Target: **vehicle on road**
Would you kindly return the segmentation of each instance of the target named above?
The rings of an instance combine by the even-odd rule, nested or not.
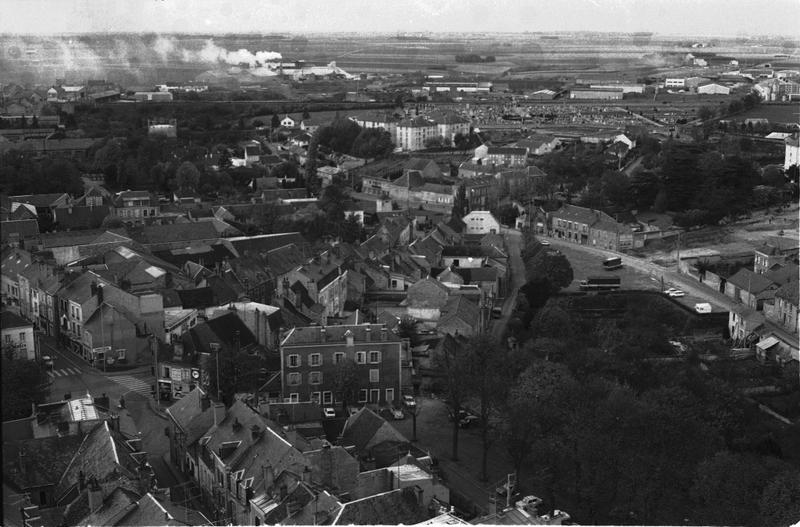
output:
[[[493,319],[498,319],[502,317],[502,307],[493,307],[491,313]]]
[[[41,357],[42,363],[47,370],[53,370],[54,366],[54,362],[52,358],[46,355]]]
[[[409,409],[412,410],[416,408],[416,402],[413,396],[411,395],[403,395],[403,397],[402,401],[404,406]]]
[[[330,407],[327,407],[323,408],[323,416],[328,419],[336,417],[336,413],[334,408]]]
[[[621,257],[609,257],[604,260],[602,265],[605,270],[614,270],[622,268],[623,266]]]
[[[543,246],[549,246],[551,245],[549,241],[545,240],[539,240],[539,243]]]
[[[698,303],[694,305],[696,313],[705,314],[713,312],[712,311],[712,307],[710,303]]]
[[[664,292],[668,296],[677,298],[679,297],[683,297],[687,294],[683,291],[678,289],[671,288]]]
[[[465,410],[459,410],[458,415],[458,421],[459,427],[464,428],[469,428],[473,424],[479,421],[478,417]],[[448,411],[450,421],[454,421],[454,415],[453,410],[449,408]]]
[[[392,407],[391,412],[393,419],[398,420],[403,420],[405,416],[402,409],[400,408],[393,408]]]
[[[620,277],[614,276],[611,277],[607,276],[590,276],[580,282],[580,289],[583,291],[597,291],[614,290],[619,289],[621,285],[621,281]]]

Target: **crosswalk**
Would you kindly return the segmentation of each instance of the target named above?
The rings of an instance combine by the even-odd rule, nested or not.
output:
[[[59,377],[65,377],[73,375],[79,375],[83,372],[76,367],[68,367],[66,368],[55,369],[48,372],[48,376],[49,375],[54,378]]]
[[[116,382],[129,390],[144,396],[150,396],[151,392],[152,384],[142,379],[129,375],[117,375],[110,378]]]

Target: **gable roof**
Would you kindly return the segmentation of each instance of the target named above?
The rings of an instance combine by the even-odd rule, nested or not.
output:
[[[156,244],[219,238],[219,234],[211,222],[197,221],[199,222],[179,223],[168,225],[148,225],[143,228],[140,237],[142,243],[153,245]]]
[[[413,488],[401,488],[344,503],[341,509],[333,522],[333,525],[382,525],[416,524],[428,518],[427,509],[420,504]]]
[[[443,325],[453,320],[459,320],[473,327],[477,327],[480,317],[480,310],[477,304],[468,299],[465,295],[452,295],[442,309],[442,313],[439,324]]]
[[[182,335],[182,340],[188,352],[194,352],[211,353],[211,343],[217,343],[232,350],[237,344],[237,332],[238,334],[238,345],[240,349],[257,343],[256,339],[252,332],[236,313],[234,310],[197,325]]]
[[[74,486],[78,483],[80,472],[95,476],[98,480],[102,480],[116,472],[118,473],[122,467],[117,447],[106,422],[102,422],[86,435],[80,447],[74,455],[68,467],[58,482],[56,489],[56,499],[60,500]]]
[[[251,252],[256,253],[265,252],[291,244],[295,244],[299,246],[306,242],[299,232],[285,232],[280,233],[250,236],[233,237],[227,239],[233,246],[236,251],[241,255]]]
[[[743,268],[736,272],[735,274],[728,278],[727,282],[730,283],[739,288],[753,294],[758,294],[770,288],[777,288],[774,283],[763,275],[755,273],[749,269]]]
[[[4,479],[8,480],[19,492],[29,488],[56,484],[64,473],[83,442],[83,436],[77,435],[65,435],[67,436],[29,439],[16,441],[4,441],[2,449],[3,455],[3,469]]]
[[[800,273],[800,269],[796,263],[788,263],[787,264],[774,266],[772,269],[764,273],[764,277],[779,285],[783,285],[793,281],[796,282]]]
[[[48,194],[35,194],[10,196],[10,198],[13,202],[22,203],[27,203],[33,205],[38,208],[47,208],[53,206],[59,202],[65,202],[69,197],[69,195],[65,193],[52,193]]]
[[[387,441],[401,443],[408,443],[407,439],[384,419],[366,407],[362,407],[359,411],[348,417],[342,432],[342,439],[344,444],[350,444],[354,445],[357,451],[365,452],[373,441],[380,430],[382,437],[382,442]]]

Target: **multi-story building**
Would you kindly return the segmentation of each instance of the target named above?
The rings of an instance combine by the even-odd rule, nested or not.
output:
[[[506,167],[525,167],[528,154],[528,149],[524,147],[488,147],[485,164]]]
[[[402,119],[389,112],[382,112],[376,111],[350,118],[362,128],[371,129],[375,128],[382,129],[390,134],[391,139],[394,145],[399,146],[400,142],[398,132],[398,124]]]
[[[398,141],[396,145],[404,151],[411,151],[426,149],[425,144],[428,139],[438,137],[439,133],[438,127],[436,122],[425,117],[419,116],[405,118],[397,123],[397,137]]]
[[[8,353],[19,359],[33,360],[37,358],[36,342],[35,344],[33,324],[14,313],[9,311],[2,311],[0,314],[0,345],[4,354]]]
[[[467,211],[478,210],[487,210],[495,206],[497,199],[497,179],[493,176],[480,176],[467,179],[461,183],[464,187],[467,209]]]
[[[377,324],[299,327],[291,330],[281,343],[281,362],[284,400],[291,402],[314,401],[324,405],[333,405],[340,402],[352,403],[391,404],[400,400],[401,395],[411,388],[411,357],[408,342],[389,331],[385,325]],[[347,374],[352,376],[344,386],[341,379],[345,361],[352,361],[354,368]]]
[[[787,170],[792,166],[796,165],[800,165],[800,138],[797,133],[785,139],[785,150],[784,169]]]
[[[462,220],[466,226],[465,234],[477,234],[500,233],[500,224],[499,222],[490,211],[482,210],[474,210],[462,218]]]
[[[430,116],[436,123],[438,135],[442,137],[445,146],[455,146],[454,140],[456,135],[460,134],[464,136],[468,136],[470,131],[471,122],[469,118],[453,113],[437,113]]]
[[[573,205],[563,205],[560,209],[549,214],[548,219],[553,236],[576,243],[594,246],[609,250],[620,251],[634,247],[634,240],[633,231],[629,226],[620,223],[604,212]]]
[[[129,190],[117,193],[114,198],[111,210],[111,214],[126,222],[138,224],[144,223],[148,218],[152,218],[158,215],[160,208],[158,201],[149,191],[133,191]]]

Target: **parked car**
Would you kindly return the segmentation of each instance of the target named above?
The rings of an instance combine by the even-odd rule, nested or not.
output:
[[[357,413],[361,408],[352,406],[349,406],[348,409],[348,414],[351,416]]]
[[[464,428],[468,428],[474,423],[478,422],[479,418],[465,410],[459,410],[459,417],[458,419],[459,427]],[[449,409],[449,417],[452,422],[454,419],[454,415],[452,409]]]
[[[685,296],[685,292],[681,290],[674,288],[670,288],[664,291],[664,292],[667,296],[674,297],[681,297]]]
[[[323,416],[328,419],[336,417],[336,413],[334,408],[330,407],[327,407],[323,408]]]
[[[549,246],[551,245],[549,241],[545,240],[539,240],[539,243],[543,246]]]
[[[416,407],[416,402],[413,396],[411,395],[403,395],[403,399],[402,400],[405,407],[411,410],[415,409]]]
[[[396,420],[400,420],[404,419],[405,416],[402,409],[400,408],[392,408],[391,411],[392,417]]]

